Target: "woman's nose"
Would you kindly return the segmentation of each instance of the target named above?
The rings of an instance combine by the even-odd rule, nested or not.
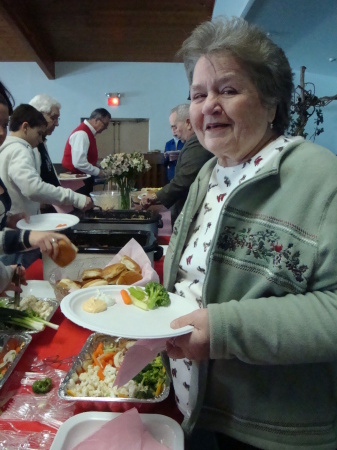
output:
[[[203,105],[202,112],[204,114],[213,114],[217,112],[221,112],[221,108],[217,94],[213,94],[209,93],[206,98]]]

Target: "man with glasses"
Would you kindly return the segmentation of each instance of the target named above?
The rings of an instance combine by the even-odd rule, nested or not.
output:
[[[46,145],[47,137],[51,135],[55,129],[59,125],[61,104],[57,100],[46,94],[38,94],[28,103],[42,113],[47,122],[47,127],[44,134],[42,144],[41,142],[35,150],[41,161],[40,172],[41,179],[45,182],[53,185],[57,188],[60,184]]]
[[[105,172],[97,167],[98,153],[95,136],[108,128],[111,117],[110,113],[105,108],[98,108],[92,112],[88,120],[85,119],[71,134],[68,139],[65,146],[62,162],[63,167],[75,174],[88,174],[92,176],[84,181],[85,186],[77,191],[87,195],[92,191],[94,183],[94,177],[103,177]]]

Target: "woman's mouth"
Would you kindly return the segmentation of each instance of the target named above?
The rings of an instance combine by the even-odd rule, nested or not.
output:
[[[206,125],[206,131],[211,131],[217,129],[222,129],[227,127],[229,125],[222,123],[210,123]]]

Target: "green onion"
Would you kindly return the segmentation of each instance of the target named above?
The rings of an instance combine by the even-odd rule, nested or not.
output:
[[[60,327],[37,316],[31,312],[26,311],[22,311],[4,307],[0,303],[0,327],[5,326],[16,325],[31,330],[40,331],[44,329],[44,325],[56,330]]]

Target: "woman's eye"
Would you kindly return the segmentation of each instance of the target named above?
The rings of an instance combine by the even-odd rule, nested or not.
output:
[[[232,88],[224,88],[221,92],[221,94],[226,95],[232,95],[236,94],[236,90]]]
[[[196,94],[192,94],[191,98],[192,100],[196,100],[201,99],[206,97],[206,94],[198,93],[194,93]]]

